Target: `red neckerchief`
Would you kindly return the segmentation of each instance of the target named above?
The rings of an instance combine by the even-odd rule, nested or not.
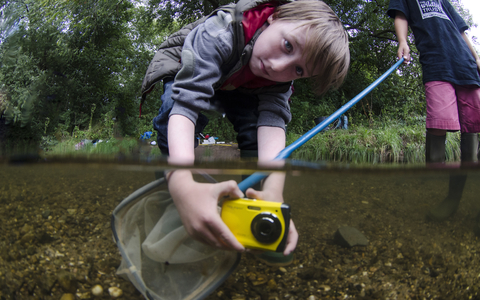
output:
[[[258,6],[248,11],[244,12],[242,23],[244,31],[245,45],[249,43],[258,29],[264,25],[268,18],[274,11],[277,5],[273,2],[269,2]],[[255,76],[250,69],[248,64],[244,66],[225,81],[220,89],[225,90],[232,90],[241,87],[252,89],[267,86],[275,85],[276,82],[260,77]]]

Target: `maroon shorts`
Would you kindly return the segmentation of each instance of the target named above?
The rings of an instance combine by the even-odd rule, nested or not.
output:
[[[450,131],[456,131],[461,130],[462,133],[476,133],[480,132],[480,87],[475,85],[463,86],[453,84],[448,82],[440,81],[433,81],[425,83],[425,90],[427,106],[426,128],[439,129]]]

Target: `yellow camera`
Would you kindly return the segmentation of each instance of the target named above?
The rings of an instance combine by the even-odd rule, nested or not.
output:
[[[222,205],[221,218],[233,233],[239,242],[247,248],[281,252],[285,249],[289,229],[290,215],[290,206],[283,203],[241,198],[243,199],[225,200]]]

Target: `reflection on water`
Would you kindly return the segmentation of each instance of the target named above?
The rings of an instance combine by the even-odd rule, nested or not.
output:
[[[291,206],[293,219],[297,227],[300,237],[293,264],[286,267],[271,267],[258,262],[251,254],[243,254],[241,263],[236,270],[208,299],[345,299],[351,298],[380,299],[477,299],[480,295],[480,267],[479,256],[480,243],[473,231],[480,208],[480,168],[476,165],[463,169],[456,168],[392,167],[369,168],[324,165],[294,166],[286,167],[287,177],[284,198]],[[0,297],[7,299],[58,299],[68,291],[88,300],[93,285],[100,284],[104,288],[103,299],[109,299],[107,288],[115,285],[122,289],[124,299],[144,299],[129,282],[114,274],[121,258],[112,238],[110,219],[113,209],[129,194],[155,179],[155,171],[163,171],[165,165],[57,162],[26,165],[1,165],[0,170],[0,216],[2,220],[0,237]],[[458,210],[453,216],[442,222],[426,221],[427,212],[448,195],[450,175],[466,174],[467,178]],[[334,239],[335,232],[344,225],[358,229],[369,241],[368,245],[348,248],[337,245]],[[219,181],[228,179],[241,180],[241,174],[252,171],[252,164],[229,165],[221,169],[216,165],[199,165]]]

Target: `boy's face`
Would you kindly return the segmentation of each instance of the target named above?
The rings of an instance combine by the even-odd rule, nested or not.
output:
[[[261,33],[254,45],[252,55],[249,62],[250,68],[254,75],[277,82],[286,82],[303,77],[309,77],[314,74],[309,74],[306,67],[307,63],[302,56],[303,51],[306,40],[306,31],[301,22],[288,22],[274,19],[272,14],[268,19],[269,26]]]

